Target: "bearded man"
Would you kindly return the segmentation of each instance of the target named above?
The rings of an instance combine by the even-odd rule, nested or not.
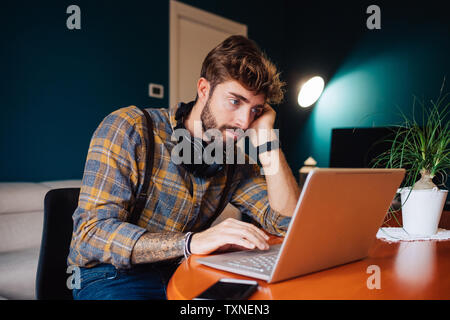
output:
[[[214,48],[205,58],[197,85],[197,96],[195,101],[180,104],[174,109],[140,109],[134,106],[119,109],[106,117],[93,134],[87,157],[78,205],[73,215],[74,229],[67,263],[81,268],[81,288],[73,290],[74,299],[165,299],[167,283],[181,259],[191,254],[203,255],[229,247],[268,250],[268,234],[285,235],[299,196],[299,188],[279,146],[274,126],[276,114],[270,104],[279,104],[283,97],[283,85],[276,68],[254,42],[242,36],[231,36]],[[208,145],[204,132],[217,129],[223,138],[223,144],[236,143],[241,138],[237,132],[252,131],[252,140],[259,148],[258,159],[264,172],[272,172],[263,175],[258,164],[213,163],[175,163],[171,152],[178,143],[172,138],[177,129],[186,130],[191,136],[193,145],[200,141],[201,148]],[[211,227],[211,223],[227,203],[231,203],[243,214],[254,220],[256,224],[230,218]],[[153,164],[147,195],[137,221],[130,222],[130,216],[139,196],[144,190],[145,170],[151,160]],[[144,116],[147,111],[153,126],[153,147],[150,158],[146,156],[151,145],[147,132],[149,125]]]

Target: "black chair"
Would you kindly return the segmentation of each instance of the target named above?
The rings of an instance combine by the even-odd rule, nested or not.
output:
[[[80,188],[64,188],[50,190],[46,195],[44,201],[44,218],[43,231],[36,280],[36,297],[40,300],[69,300],[73,299],[71,290],[67,287],[66,282],[71,274],[66,273],[67,267],[67,258],[72,235],[73,227],[72,215],[78,204]]]

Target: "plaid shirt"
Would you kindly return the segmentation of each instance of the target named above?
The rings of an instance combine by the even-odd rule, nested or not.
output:
[[[68,261],[69,265],[91,267],[101,263],[108,263],[120,268],[131,268],[131,253],[136,242],[144,232],[186,232],[200,229],[215,212],[220,200],[220,196],[225,186],[226,178],[225,169],[212,178],[196,177],[171,161],[171,151],[175,144],[171,139],[172,133],[176,125],[175,110],[159,109],[147,109],[154,123],[155,144],[153,173],[150,184],[149,197],[137,225],[128,223],[135,199],[142,189],[147,143],[147,129],[143,112],[133,105],[111,113],[104,119],[93,134],[87,155],[78,206],[73,215],[74,226]],[[254,165],[237,165],[227,200],[243,213],[251,216],[266,230],[272,234],[283,235],[287,229],[290,219],[279,214],[270,208],[267,193],[267,186],[258,166]]]

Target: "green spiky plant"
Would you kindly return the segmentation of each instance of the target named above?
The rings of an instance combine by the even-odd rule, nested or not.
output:
[[[374,159],[374,167],[399,168],[406,168],[406,174],[402,187],[412,187],[409,191],[432,189],[438,186],[432,180],[439,174],[442,181],[440,185],[445,187],[445,184],[450,166],[450,137],[449,104],[448,99],[449,93],[443,94],[445,79],[444,78],[439,97],[436,101],[431,100],[428,104],[414,96],[412,116],[408,117],[400,110],[403,120],[403,124],[394,127],[393,138],[383,140],[390,145],[389,149]],[[391,208],[388,213],[386,223],[393,217],[399,226],[400,224],[396,216],[400,209],[395,210]],[[421,120],[421,124],[416,120],[415,113],[416,103],[420,104],[422,111]]]

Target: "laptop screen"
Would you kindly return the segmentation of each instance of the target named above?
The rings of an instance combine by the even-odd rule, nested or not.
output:
[[[329,166],[332,168],[371,168],[373,165],[372,160],[377,156],[389,149],[389,143],[383,142],[379,142],[393,136],[393,128],[385,127],[375,127],[373,128],[342,128],[332,129],[332,133],[330,157],[330,162]]]
[[[329,168],[369,168],[373,167],[373,159],[389,149],[390,143],[381,141],[395,138],[395,127],[374,127],[370,128],[338,128],[332,129],[331,147],[330,154],[330,159]],[[450,210],[450,193],[447,198],[444,210]],[[436,176],[433,180],[437,185],[442,184],[442,177]]]

